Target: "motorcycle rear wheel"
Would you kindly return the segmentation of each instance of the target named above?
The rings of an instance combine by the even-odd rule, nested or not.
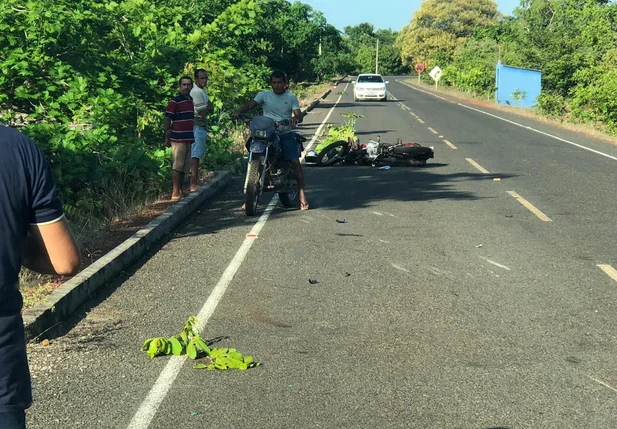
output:
[[[259,158],[250,162],[248,166],[247,173],[248,178],[245,199],[245,212],[247,216],[254,216],[257,212],[257,208],[260,191],[260,176],[261,164]]]
[[[349,146],[347,142],[343,141],[338,141],[327,146],[321,150],[317,156],[316,162],[317,166],[327,166],[334,165],[335,163],[343,161],[347,155],[349,151]]]

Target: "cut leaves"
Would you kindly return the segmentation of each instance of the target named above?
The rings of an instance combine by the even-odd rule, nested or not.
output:
[[[194,368],[199,369],[215,370],[220,369],[234,369],[245,370],[259,366],[261,364],[254,361],[252,356],[245,356],[240,353],[234,348],[210,348],[205,340],[199,336],[198,319],[192,315],[185,324],[182,330],[177,336],[169,337],[156,337],[147,339],[142,345],[141,350],[146,352],[151,359],[158,356],[174,354],[172,355],[179,356],[186,354],[192,361],[203,357],[207,363],[200,362],[194,365]]]

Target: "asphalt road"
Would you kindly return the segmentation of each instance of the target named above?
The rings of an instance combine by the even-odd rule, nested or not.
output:
[[[310,137],[322,122],[341,123],[345,112],[361,113],[356,125],[360,139],[404,140],[434,146],[436,155],[425,167],[379,169],[355,166],[305,167],[311,211],[303,212],[274,207],[259,218],[246,218],[240,209],[242,178],[237,178],[217,200],[203,207],[159,247],[96,298],[48,346],[30,344],[35,403],[28,413],[28,428],[203,428],[213,426],[260,428],[605,428],[617,427],[617,311],[617,273],[615,213],[614,185],[617,181],[617,146],[482,106],[442,99],[389,78],[390,101],[353,103],[352,86],[343,82],[307,119],[302,131]],[[206,323],[202,336],[251,355],[264,365],[248,371],[203,372],[176,358],[149,359],[139,348],[146,337],[176,334],[189,316],[200,314]],[[245,237],[252,230],[259,238]]]

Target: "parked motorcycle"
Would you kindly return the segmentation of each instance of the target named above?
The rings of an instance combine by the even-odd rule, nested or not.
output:
[[[422,146],[416,143],[403,143],[402,138],[395,143],[391,143],[381,142],[379,137],[378,140],[369,140],[365,145],[359,142],[353,142],[352,140],[335,142],[325,147],[318,154],[310,150],[306,157],[306,163],[321,166],[328,166],[340,163],[351,164],[376,166],[380,164],[407,165],[411,165],[418,166],[425,165],[427,160],[434,157],[434,149],[431,147]]]
[[[251,135],[247,141],[246,146],[249,153],[248,164],[244,188],[245,198],[245,211],[247,216],[252,216],[256,214],[259,199],[264,192],[277,192],[281,203],[286,207],[294,207],[299,205],[298,195],[299,191],[294,169],[291,163],[284,159],[277,132],[291,132],[291,126],[289,121],[276,122],[266,116],[256,116],[249,122]],[[298,146],[299,154],[306,138],[294,132]]]

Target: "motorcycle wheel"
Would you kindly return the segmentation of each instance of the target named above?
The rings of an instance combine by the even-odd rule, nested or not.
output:
[[[245,212],[247,216],[252,216],[256,215],[259,196],[260,177],[261,164],[259,158],[250,162],[248,166],[247,173],[248,178],[245,199]]]
[[[343,141],[338,141],[327,146],[321,150],[317,157],[316,162],[317,166],[329,166],[339,162],[343,161],[347,154],[349,150],[349,146],[347,142]]]

